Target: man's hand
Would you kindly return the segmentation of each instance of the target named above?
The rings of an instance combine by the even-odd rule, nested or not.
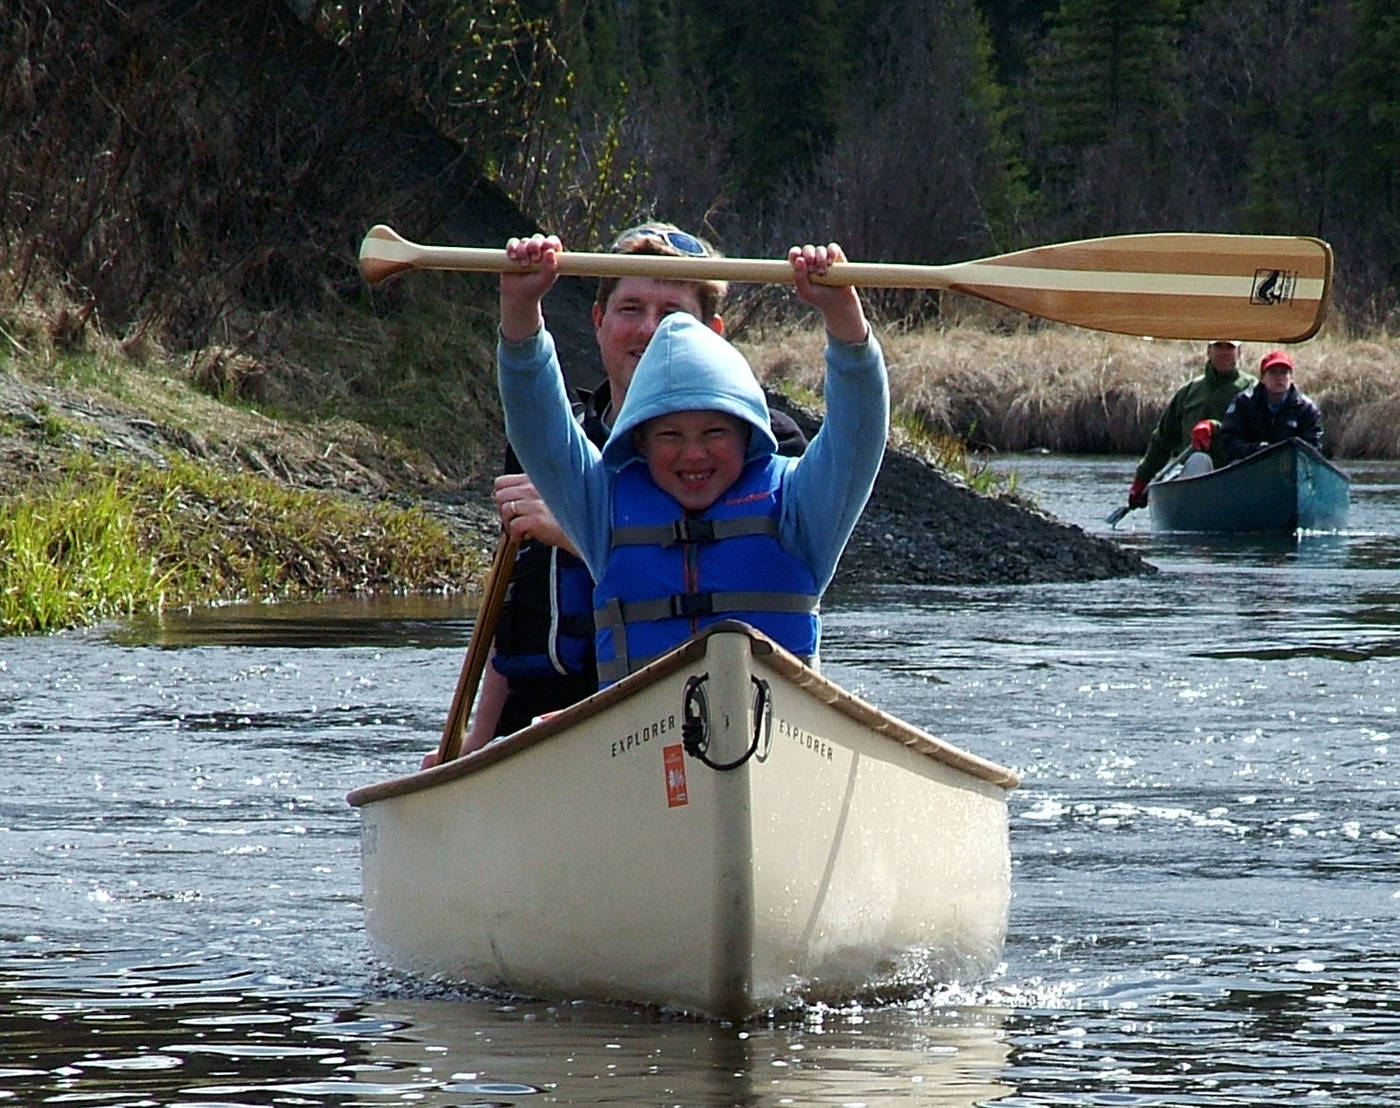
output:
[[[1144,508],[1148,505],[1147,481],[1140,478],[1135,478],[1131,484],[1128,499],[1129,508],[1139,509]]]
[[[495,478],[493,497],[503,526],[517,540],[532,539],[564,550],[577,556],[577,552],[527,476],[523,474],[507,474]]]
[[[1210,452],[1216,425],[1216,421],[1208,419],[1198,421],[1193,427],[1191,434],[1191,445],[1194,450],[1206,452]]]

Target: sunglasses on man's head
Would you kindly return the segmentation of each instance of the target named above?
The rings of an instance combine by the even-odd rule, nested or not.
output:
[[[708,256],[709,252],[703,243],[692,235],[679,230],[665,230],[647,227],[640,227],[624,233],[613,245],[613,251],[619,250],[624,244],[640,238],[647,238],[662,242],[687,255],[701,257]]]

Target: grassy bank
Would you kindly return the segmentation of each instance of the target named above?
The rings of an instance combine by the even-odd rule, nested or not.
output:
[[[481,571],[480,559],[455,542],[441,525],[417,511],[289,489],[270,479],[250,474],[231,474],[172,455],[165,464],[106,465],[69,455],[57,480],[41,480],[0,499],[0,633],[19,633],[54,630],[147,610],[241,598],[293,598],[335,593],[459,588]]]
[[[472,588],[490,557],[485,482],[495,470],[502,446],[492,367],[493,306],[490,287],[425,280],[403,286],[390,309],[280,322],[291,337],[263,360],[220,347],[174,356],[139,341],[106,338],[93,325],[66,333],[62,306],[32,303],[0,315],[0,632],[43,631],[170,605],[371,591]],[[1015,492],[1015,480],[990,475],[979,452],[1059,451],[1137,456],[1171,392],[1200,369],[1204,344],[1151,341],[983,316],[934,330],[880,329],[890,366],[895,442],[924,455],[980,492]],[[1293,348],[1300,385],[1321,403],[1336,457],[1400,457],[1400,341],[1320,338]],[[764,381],[809,407],[820,408],[823,338],[818,329],[751,325],[735,338]],[[450,528],[416,506],[455,499],[464,505]],[[1265,347],[1248,345],[1244,364],[1256,365]]]
[[[243,599],[290,599],[332,594],[473,589],[489,561],[490,535],[442,522],[419,505],[478,480],[500,449],[490,432],[498,424],[490,375],[491,333],[483,312],[447,307],[439,295],[402,293],[390,320],[348,306],[344,313],[275,320],[286,334],[270,356],[217,346],[177,355],[139,333],[119,340],[77,313],[51,285],[0,308],[0,634],[54,630],[151,609]]]

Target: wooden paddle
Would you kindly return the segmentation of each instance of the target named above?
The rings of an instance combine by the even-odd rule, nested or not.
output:
[[[490,651],[498,619],[511,578],[519,541],[503,530],[486,582],[481,604],[450,707],[437,754],[437,765],[459,757],[466,725]]]
[[[1105,521],[1113,528],[1131,511],[1136,509],[1134,505],[1122,505],[1110,512]],[[1165,473],[1180,465],[1195,450],[1195,446],[1189,446],[1168,462],[1159,473]]]
[[[1222,336],[1247,341],[1300,342],[1315,334],[1324,318],[1330,294],[1333,263],[1330,245],[1317,238],[1199,233],[1163,233],[1106,237],[1039,247],[976,261],[942,265],[841,262],[820,279],[824,284],[953,290],[1051,320],[1098,330],[1161,338],[1206,340]],[[781,284],[794,280],[788,261],[565,252],[560,255],[560,272],[571,275],[606,277],[640,276],[671,280],[718,280]],[[420,245],[405,240],[387,226],[377,225],[365,235],[358,258],[362,275],[371,284],[410,269],[492,272],[524,271],[500,249]]]

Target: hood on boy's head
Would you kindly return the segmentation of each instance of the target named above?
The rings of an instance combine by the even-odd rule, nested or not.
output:
[[[722,411],[744,420],[752,428],[745,461],[777,452],[765,397],[746,360],[729,342],[689,314],[676,311],[662,320],[640,359],[617,418],[602,452],[604,462],[616,470],[637,454],[632,433],[649,419],[677,411],[692,410]]]

